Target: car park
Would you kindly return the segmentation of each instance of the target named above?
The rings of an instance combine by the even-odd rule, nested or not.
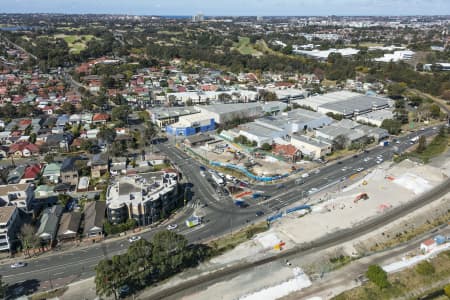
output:
[[[12,269],[21,268],[26,266],[26,263],[24,262],[16,262],[14,263],[10,266]]]
[[[176,224],[170,224],[167,226],[167,230],[173,230],[177,228],[179,226]]]
[[[141,240],[142,237],[140,236],[133,236],[131,237],[127,240],[131,243]]]

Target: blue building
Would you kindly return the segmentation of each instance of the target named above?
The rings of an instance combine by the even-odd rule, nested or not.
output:
[[[183,136],[188,136],[193,135],[199,133],[211,131],[215,130],[215,120],[210,116],[204,113],[197,114],[180,117],[179,122],[166,126],[166,133],[170,135]]]

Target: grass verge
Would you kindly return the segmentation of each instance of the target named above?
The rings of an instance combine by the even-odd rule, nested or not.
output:
[[[406,298],[417,299],[417,295],[421,294],[431,286],[443,280],[450,278],[450,251],[446,251],[438,255],[430,261],[435,270],[433,274],[420,275],[417,271],[415,267],[407,269],[403,271],[394,273],[388,275],[388,279],[391,284],[388,288],[381,289],[374,284],[370,282],[358,287],[342,293],[333,298],[335,300],[344,300],[357,299],[361,300],[380,299],[391,299],[402,296]]]
[[[33,300],[40,300],[51,299],[59,297],[63,295],[68,289],[68,287],[62,287],[64,288],[60,288],[53,290],[32,295],[30,299]]]
[[[242,229],[232,234],[222,237],[210,242],[207,244],[212,250],[212,256],[216,256],[234,248],[238,245],[250,239],[255,235],[259,233],[267,231],[268,227],[266,223],[262,221],[262,223],[255,224],[248,227]]]

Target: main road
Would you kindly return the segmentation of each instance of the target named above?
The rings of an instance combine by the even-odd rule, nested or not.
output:
[[[288,181],[281,187],[274,185],[252,186],[271,196],[268,200],[251,200],[249,208],[239,208],[234,205],[230,198],[217,194],[213,187],[200,173],[200,163],[194,160],[173,145],[165,143],[157,145],[161,152],[167,155],[181,171],[183,175],[192,185],[193,198],[203,204],[204,224],[193,228],[185,228],[184,223],[185,219],[194,212],[194,208],[187,208],[176,218],[171,222],[178,225],[177,232],[186,236],[190,242],[198,242],[217,237],[231,232],[257,221],[263,221],[265,217],[282,209],[300,200],[305,202],[309,200],[304,194],[310,195],[319,190],[339,183],[357,172],[357,167],[366,169],[376,166],[376,156],[382,156],[385,161],[391,159],[394,152],[394,146],[376,147],[371,150],[329,165],[325,165],[317,172],[312,172],[302,185],[296,184],[294,179]],[[38,258],[28,260],[26,267],[18,269],[10,269],[9,265],[0,265],[0,272],[4,281],[16,287],[21,285],[25,288],[24,293],[31,292],[42,282],[50,283],[66,279],[73,281],[89,277],[94,275],[97,262],[101,259],[125,252],[129,244],[125,237],[111,241],[106,241],[81,249],[76,249]],[[413,133],[398,139],[397,151],[402,152],[411,146],[410,139],[418,134],[428,136],[436,134],[437,128],[428,128],[422,131]],[[160,227],[141,234],[143,238],[150,239],[155,232],[165,229]],[[256,211],[265,211],[265,216],[260,218],[255,215]]]

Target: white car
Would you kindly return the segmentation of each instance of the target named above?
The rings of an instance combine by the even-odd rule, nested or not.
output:
[[[22,262],[16,262],[14,263],[10,266],[12,269],[21,268],[26,266],[26,263]]]
[[[309,175],[308,173],[305,173],[301,175],[302,178],[306,178],[310,176]]]
[[[141,240],[142,237],[140,236],[133,236],[131,237],[130,237],[128,241],[131,243]]]
[[[311,188],[308,193],[311,195],[312,194],[318,191],[318,189],[316,188]]]
[[[359,172],[363,171],[365,169],[361,167],[359,168],[357,168],[356,171]]]
[[[205,177],[205,172],[204,171],[200,171],[200,175],[203,177]]]
[[[347,171],[347,167],[345,167],[340,170],[344,172]]]
[[[167,226],[167,230],[173,230],[177,228],[179,226],[176,224],[170,224]]]
[[[394,143],[398,144],[402,143],[398,140]]]

